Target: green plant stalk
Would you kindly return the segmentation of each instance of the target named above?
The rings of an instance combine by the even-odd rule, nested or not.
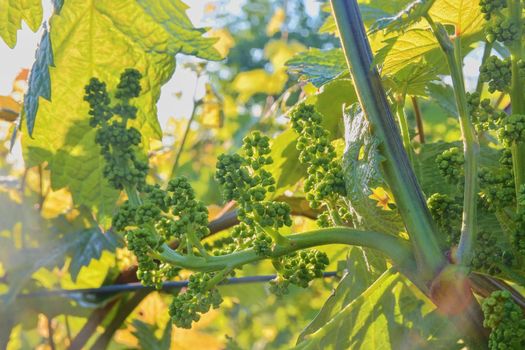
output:
[[[438,232],[430,214],[422,191],[413,171],[399,135],[399,130],[393,117],[377,70],[372,64],[373,58],[364,26],[359,11],[358,3],[354,0],[331,0],[331,4],[340,36],[342,45],[358,97],[363,110],[371,122],[374,134],[382,143],[381,151],[385,159],[382,163],[382,169],[386,180],[391,190],[412,242],[421,277],[427,281],[431,280],[446,263],[438,242]]]
[[[404,109],[405,101],[405,94],[399,95],[396,99],[396,114],[399,122],[402,140],[403,140],[403,145],[408,155],[411,164],[414,166],[414,153],[411,142],[409,129],[407,117]]]
[[[416,96],[411,96],[411,101],[412,103],[415,116],[418,133],[419,143],[424,144],[425,142],[425,138],[423,122],[422,114],[419,105],[418,100]]]
[[[127,185],[124,189],[128,197],[128,199],[130,203],[133,207],[137,207],[141,205],[143,203],[142,202],[138,193],[135,187],[134,187]]]
[[[509,47],[511,55],[511,68],[512,72],[511,89],[510,95],[511,99],[512,114],[525,114],[525,104],[522,83],[519,71],[519,62],[522,57],[522,45],[521,41],[522,35],[522,23],[521,19],[522,11],[522,7],[521,0],[509,0],[508,5],[511,21],[517,24],[518,32],[518,39]],[[515,142],[511,147],[516,194],[516,197],[518,197],[521,186],[525,184],[525,143],[521,142]]]
[[[210,272],[233,268],[269,258],[275,258],[308,248],[325,245],[336,244],[342,244],[366,247],[380,251],[390,258],[398,266],[413,267],[413,257],[410,242],[395,236],[382,233],[367,231],[360,231],[345,227],[336,227],[332,228],[322,229],[287,236],[288,240],[287,245],[276,245],[270,256],[260,256],[252,249],[219,256],[211,256],[207,258],[181,255],[164,243],[161,253],[154,253],[154,257],[164,262],[195,271]]]
[[[434,23],[428,15],[426,18],[432,29],[445,55],[451,74],[458,113],[460,128],[462,136],[465,160],[464,167],[465,178],[464,189],[464,196],[461,235],[456,255],[456,258],[459,263],[466,266],[470,264],[474,244],[476,240],[477,208],[477,184],[479,153],[479,144],[476,132],[470,120],[461,63],[461,43],[459,35],[452,43],[445,29],[442,25]]]

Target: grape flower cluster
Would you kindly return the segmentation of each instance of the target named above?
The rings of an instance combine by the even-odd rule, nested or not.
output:
[[[431,214],[439,229],[446,236],[446,243],[450,246],[458,244],[460,236],[461,217],[462,213],[462,207],[455,198],[452,198],[448,195],[439,193],[435,193],[426,200]]]
[[[337,225],[349,220],[349,212],[343,209],[346,207],[337,205],[339,199],[346,196],[346,190],[343,172],[341,164],[336,154],[335,148],[330,141],[329,132],[321,125],[322,117],[315,109],[314,106],[302,103],[292,111],[290,115],[293,129],[298,135],[297,148],[300,152],[299,157],[300,162],[307,165],[307,177],[304,183],[304,190],[311,207],[328,209],[320,218],[320,226],[328,226],[328,218],[332,218],[333,224]],[[344,210],[335,210],[334,207],[339,207]]]
[[[140,83],[141,75],[136,69],[126,69],[121,75],[114,97],[118,101],[111,106],[111,99],[105,83],[96,78],[92,78],[86,87],[84,100],[88,102],[90,106],[89,113],[91,117],[89,121],[90,126],[96,129],[95,141],[101,148],[101,152],[105,160],[104,175],[115,188],[121,190],[127,187],[139,187],[145,184],[145,180],[148,170],[147,161],[142,160],[137,149],[141,141],[141,134],[135,127],[128,127],[127,122],[136,119],[137,113],[137,108],[130,104],[130,100],[139,96],[141,89]]]
[[[488,83],[488,88],[491,93],[496,92],[494,91],[506,92],[510,85],[512,77],[511,63],[509,59],[501,59],[496,56],[490,56],[480,68],[480,72],[479,79],[484,82]]]
[[[446,150],[436,157],[436,163],[438,167],[439,172],[445,179],[449,183],[455,184],[460,183],[463,179],[463,172],[464,156],[462,151],[457,147],[453,147]]]
[[[497,110],[491,105],[491,101],[487,98],[483,99],[480,98],[480,94],[477,92],[467,93],[467,100],[472,121],[478,131],[482,131],[495,130],[498,126],[500,120],[506,116],[505,112]]]
[[[492,350],[498,350],[502,349],[517,350],[525,348],[525,318],[521,309],[512,299],[511,292],[506,291],[495,291],[489,297],[485,298],[482,304],[482,308],[484,315],[484,326],[491,330],[489,338],[489,348]]]
[[[241,224],[234,227],[232,234],[235,244],[235,249],[253,248],[259,254],[263,256],[269,256],[274,242],[284,240],[279,231],[282,227],[292,226],[291,209],[288,204],[281,202],[267,199],[275,189],[275,181],[271,173],[264,169],[266,165],[272,164],[273,160],[270,156],[269,138],[255,131],[244,138],[242,147],[243,155],[237,154],[219,156],[217,165],[216,178],[222,188],[225,199],[229,201],[236,200],[239,206],[237,214]]]

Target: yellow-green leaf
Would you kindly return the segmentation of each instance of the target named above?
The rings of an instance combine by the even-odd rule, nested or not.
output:
[[[175,68],[174,55],[179,52],[211,59],[221,58],[213,46],[216,39],[203,37],[204,30],[193,28],[185,13],[187,6],[178,0],[138,0],[100,1],[71,0],[64,2],[59,13],[55,13],[50,20],[49,50],[42,50],[34,66],[27,96],[32,96],[28,102],[26,96],[25,113],[29,128],[34,120],[34,133],[30,138],[26,128],[23,139],[26,160],[29,165],[48,162],[51,172],[52,186],[55,190],[66,186],[71,190],[75,203],[98,209],[99,215],[111,213],[118,193],[108,185],[102,174],[104,161],[94,140],[94,130],[89,127],[88,105],[83,101],[84,87],[92,76],[106,82],[110,91],[114,89],[121,73],[125,68],[132,67],[140,71],[144,77],[141,81],[143,94],[133,101],[140,111],[132,124],[140,130],[146,147],[150,138],[160,138],[161,134],[157,118],[156,102],[159,98],[161,86],[171,77]],[[54,61],[55,67],[49,69],[49,79],[46,74],[48,65]],[[49,101],[38,97],[49,97]]]
[[[23,19],[32,31],[37,31],[42,21],[43,12],[42,7],[41,0],[0,0],[0,36],[11,49],[16,45],[17,37],[17,31],[21,29]]]

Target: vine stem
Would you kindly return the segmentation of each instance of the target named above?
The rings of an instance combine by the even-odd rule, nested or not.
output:
[[[288,240],[287,245],[276,245],[272,252],[269,256],[261,256],[251,249],[219,256],[211,256],[205,259],[197,256],[185,256],[178,253],[165,244],[162,247],[162,252],[153,254],[155,258],[173,265],[195,271],[211,272],[239,266],[270,258],[276,258],[300,250],[317,246],[336,244],[342,244],[360,246],[375,249],[385,254],[398,266],[409,266],[413,259],[410,242],[395,236],[371,231],[360,231],[346,227],[332,227],[334,228],[321,229],[287,236]]]
[[[416,96],[411,96],[411,101],[412,103],[415,116],[418,133],[419,142],[422,144],[426,143],[425,142],[424,128],[422,115],[418,100]]]
[[[479,150],[479,144],[476,132],[470,120],[462,68],[461,43],[461,36],[458,34],[452,42],[446,30],[441,24],[436,24],[427,14],[426,18],[444,53],[450,70],[458,112],[460,128],[463,141],[463,145],[465,161],[464,168],[465,177],[463,207],[462,224],[460,240],[456,254],[456,258],[459,264],[464,265],[468,265],[470,261],[477,233],[476,227],[477,221],[477,186]]]
[[[407,94],[403,93],[396,96],[396,114],[399,121],[400,129],[404,147],[408,155],[411,164],[414,166],[414,154],[411,143],[408,122],[406,114],[404,108],[406,95]]]
[[[511,98],[512,114],[525,114],[525,102],[523,98],[523,89],[519,69],[519,62],[522,57],[522,45],[521,41],[523,29],[521,20],[522,10],[521,0],[509,0],[508,4],[511,21],[515,24],[518,29],[517,38],[520,38],[514,41],[510,47],[512,76],[511,85],[511,90],[510,94]],[[521,186],[525,184],[525,143],[521,142],[514,142],[511,148],[513,163],[513,167],[515,182],[516,197],[518,198]]]
[[[432,219],[420,186],[414,173],[401,139],[399,130],[394,119],[377,69],[373,64],[373,57],[368,39],[356,0],[331,0],[331,4],[340,36],[341,42],[360,103],[363,110],[373,126],[374,135],[382,142],[381,152],[385,159],[381,164],[385,179],[391,190],[413,245],[416,260],[421,278],[428,281],[434,278],[442,267],[446,264],[437,239],[439,233]]]

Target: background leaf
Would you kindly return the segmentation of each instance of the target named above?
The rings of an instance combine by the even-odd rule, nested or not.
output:
[[[41,0],[0,0],[0,36],[10,48],[14,48],[17,40],[17,31],[21,29],[23,20],[27,24],[32,31],[36,32],[42,23],[43,12]]]
[[[34,66],[25,105],[29,133],[34,120],[34,138],[30,138],[26,131],[23,139],[26,161],[31,165],[48,161],[53,189],[69,186],[76,204],[84,204],[98,211],[99,217],[103,217],[112,211],[117,194],[102,176],[104,161],[94,140],[94,130],[88,126],[88,105],[83,101],[84,87],[92,76],[107,82],[110,91],[114,89],[121,72],[129,66],[139,70],[144,76],[141,82],[143,94],[133,102],[140,109],[137,118],[132,124],[140,130],[146,147],[150,138],[161,137],[157,119],[156,102],[159,98],[161,86],[171,77],[175,68],[173,56],[177,53],[193,54],[205,58],[221,58],[212,46],[216,39],[202,37],[203,30],[194,29],[185,13],[187,6],[179,1],[153,1],[149,0],[108,2],[72,0],[64,3],[59,14],[55,13],[51,18],[49,38],[45,34]],[[45,66],[51,64],[51,48],[56,67],[50,69],[50,86],[48,86]],[[41,95],[45,97],[49,91],[53,94],[50,101],[37,98]]]

